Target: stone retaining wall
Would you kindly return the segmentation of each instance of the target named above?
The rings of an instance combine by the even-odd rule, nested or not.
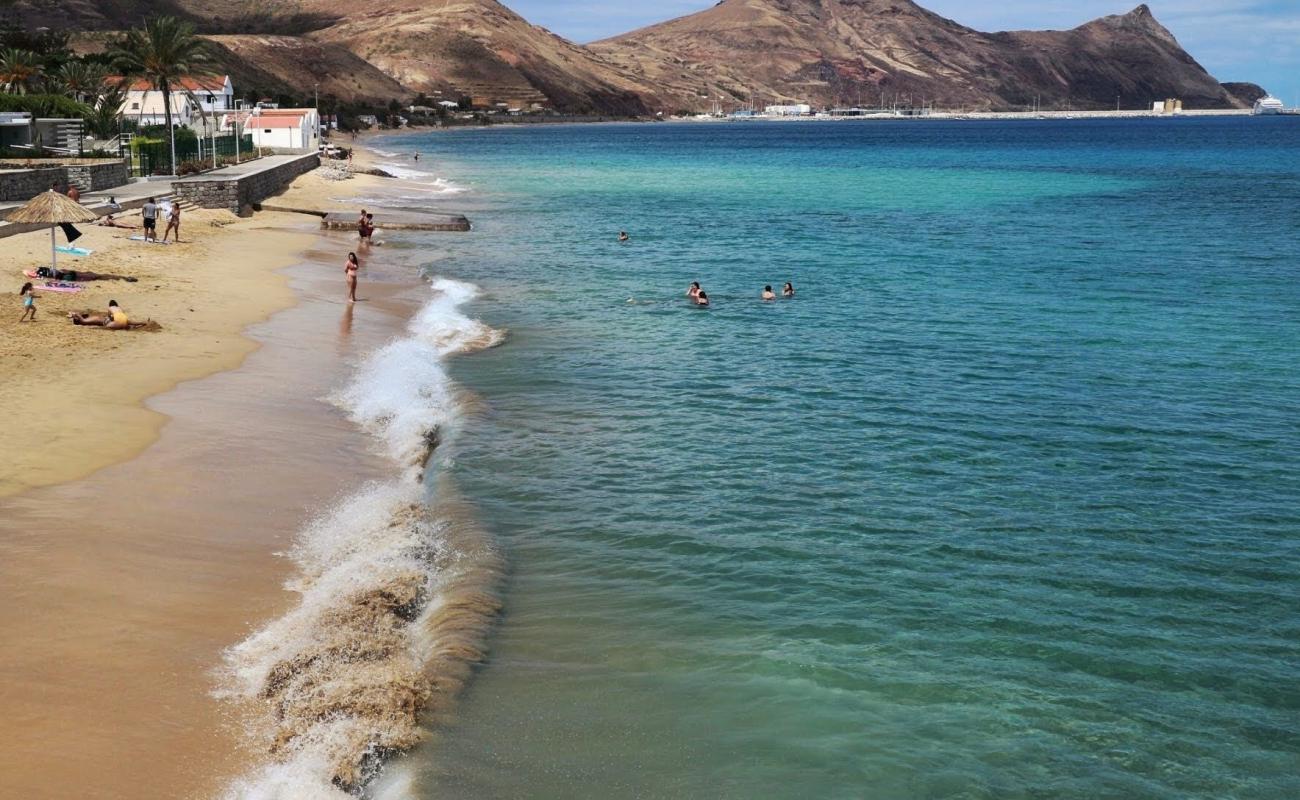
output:
[[[70,159],[66,162],[50,162],[44,166],[38,161],[9,160],[0,162],[0,201],[27,200],[51,188],[51,184],[58,184],[60,188],[67,184],[75,184],[83,191],[95,191],[124,185],[129,182],[129,172],[125,162],[118,159]]]
[[[131,180],[126,162],[122,160],[113,160],[108,162],[69,164],[63,167],[67,175],[66,182],[79,186],[82,191],[96,191],[113,188],[127,184]]]
[[[250,172],[239,172],[240,168],[226,168],[209,174],[172,182],[173,195],[178,199],[201,208],[223,208],[238,214],[244,208],[278,192],[298,176],[316,168],[319,164],[319,154],[311,153],[291,160]]]
[[[52,184],[62,184],[65,179],[63,167],[55,167],[28,169],[0,172],[0,201],[26,201],[51,188]]]

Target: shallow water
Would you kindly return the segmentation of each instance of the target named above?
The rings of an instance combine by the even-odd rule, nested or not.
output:
[[[468,312],[511,334],[505,346],[450,362],[452,377],[486,405],[464,421],[446,469],[497,539],[511,570],[491,658],[437,744],[408,758],[425,797],[1291,798],[1300,795],[1300,582],[1294,570],[1300,541],[1300,119],[589,126],[468,131],[383,140],[390,152],[421,151],[419,167],[463,190],[448,201],[474,218],[474,234],[425,240],[439,255],[427,271],[483,288]],[[700,312],[681,297],[689,281],[701,280],[716,305]],[[790,280],[797,298],[763,305],[758,290]]]

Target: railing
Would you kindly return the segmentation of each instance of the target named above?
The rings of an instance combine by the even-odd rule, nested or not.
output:
[[[187,167],[186,162],[193,162],[194,171],[212,168],[214,141],[216,157],[219,162],[232,160],[238,155],[241,161],[254,155],[256,150],[251,135],[243,135],[236,146],[236,138],[232,135],[201,140],[191,139],[176,142],[176,170]],[[140,178],[156,174],[165,175],[173,174],[171,163],[171,146],[169,141],[154,141],[132,136],[125,149],[130,153],[132,174]]]

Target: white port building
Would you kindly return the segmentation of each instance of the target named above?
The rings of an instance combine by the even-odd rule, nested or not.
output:
[[[812,114],[812,107],[807,104],[794,104],[790,105],[771,105],[766,107],[764,111],[766,116],[787,117],[808,116]]]

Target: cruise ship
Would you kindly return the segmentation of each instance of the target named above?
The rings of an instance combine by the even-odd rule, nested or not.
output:
[[[1284,103],[1280,100],[1270,95],[1266,96],[1256,101],[1253,110],[1253,114],[1258,115],[1274,115],[1283,113],[1285,109]]]

